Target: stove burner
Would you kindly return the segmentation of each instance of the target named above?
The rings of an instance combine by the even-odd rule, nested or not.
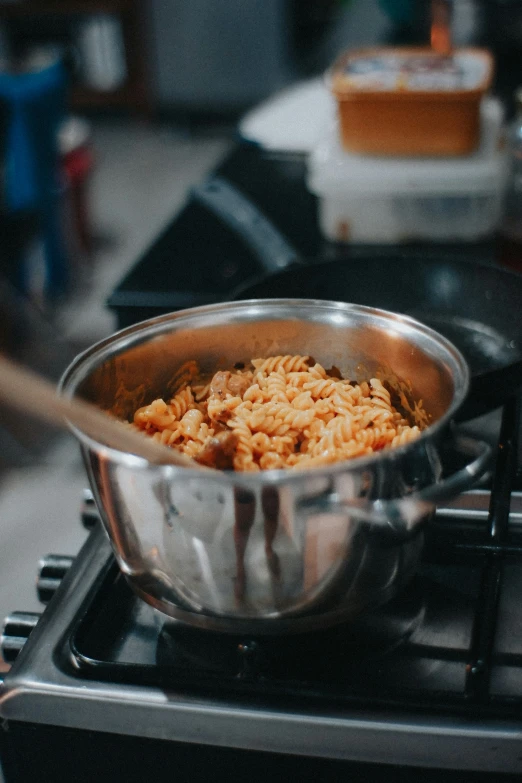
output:
[[[201,669],[239,678],[271,677],[278,680],[319,678],[324,681],[335,681],[348,664],[372,661],[384,656],[408,639],[422,621],[425,611],[423,592],[415,580],[408,590],[383,607],[351,622],[314,632],[285,635],[251,636],[218,633],[186,627],[169,619],[164,623],[158,639],[157,662],[159,666],[197,667]]]
[[[474,614],[479,586],[482,560],[460,556],[453,568],[427,563],[401,594],[376,611],[363,614],[356,620],[318,631],[280,635],[226,634],[185,626],[158,612],[135,595],[114,563],[109,563],[92,601],[87,604],[67,642],[64,652],[77,676],[117,682],[154,685],[167,688],[200,690],[238,696],[245,693],[252,699],[316,700],[342,703],[374,700],[378,703],[409,699],[412,704],[438,702],[442,694],[454,705],[459,705],[465,692]]]
[[[349,668],[371,665],[404,643],[421,624],[426,610],[424,592],[419,579],[415,579],[405,591],[383,607],[365,614],[353,621],[317,631],[294,634],[262,636],[224,634],[186,627],[167,618],[158,637],[157,660],[158,666],[170,668],[174,666],[193,667],[241,679],[269,678],[278,681],[296,680],[334,682]]]

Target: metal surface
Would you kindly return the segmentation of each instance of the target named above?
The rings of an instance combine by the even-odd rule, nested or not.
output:
[[[441,482],[437,443],[467,392],[467,368],[459,353],[442,337],[410,319],[367,308],[313,300],[247,301],[199,308],[155,319],[106,339],[79,357],[64,375],[61,388],[66,395],[77,393],[124,418],[129,418],[140,404],[165,394],[176,371],[186,360],[196,360],[204,373],[262,356],[307,352],[327,367],[336,365],[345,377],[358,377],[363,364],[365,378],[384,367],[392,367],[397,376],[411,380],[414,399],[422,399],[432,422],[419,439],[403,447],[309,471],[285,470],[244,473],[212,471],[205,474],[171,466],[153,466],[135,456],[110,449],[76,431],[83,446],[91,486],[122,571],[139,595],[162,611],[189,624],[233,632],[243,630],[277,633],[325,626],[385,602],[412,577],[422,544],[417,534],[441,498],[471,485],[488,462],[485,450],[469,466],[446,483]]]
[[[489,512],[490,494],[488,490],[474,490],[458,496],[454,501],[448,503],[437,511],[438,517],[448,517],[462,519],[480,519],[487,520]],[[511,498],[510,521],[511,525],[520,525],[522,522],[522,492],[511,492]]]

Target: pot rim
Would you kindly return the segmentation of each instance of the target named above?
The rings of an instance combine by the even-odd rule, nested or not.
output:
[[[469,391],[470,375],[468,364],[460,351],[451,341],[435,330],[410,316],[379,308],[331,300],[294,298],[256,298],[229,302],[223,302],[184,309],[157,316],[121,329],[97,342],[77,355],[62,374],[57,387],[58,393],[68,398],[72,398],[78,385],[97,367],[114,353],[116,346],[119,353],[168,331],[167,325],[180,323],[197,316],[231,310],[238,312],[251,307],[285,307],[325,309],[335,309],[375,316],[408,326],[430,338],[449,355],[461,374],[458,384],[454,383],[452,402],[442,416],[423,430],[418,438],[401,446],[362,457],[352,458],[322,466],[313,466],[302,468],[263,470],[258,472],[220,471],[205,472],[205,478],[252,488],[268,484],[276,485],[301,481],[308,475],[311,479],[328,477],[345,472],[348,466],[360,469],[377,462],[392,461],[399,459],[414,446],[430,440],[449,424]],[[154,464],[142,457],[110,447],[92,438],[69,421],[68,426],[82,444],[96,452],[105,454],[106,458],[133,469],[157,469],[170,477],[201,478],[202,470],[175,466],[171,464]],[[90,363],[89,373],[84,371]]]

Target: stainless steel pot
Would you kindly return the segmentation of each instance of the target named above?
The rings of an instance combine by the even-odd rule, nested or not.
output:
[[[121,570],[140,596],[167,615],[195,626],[217,630],[274,633],[308,630],[344,620],[390,599],[414,574],[422,546],[421,529],[437,502],[468,488],[487,467],[487,446],[460,442],[475,455],[470,465],[442,482],[438,446],[468,389],[468,370],[462,355],[444,337],[410,318],[361,306],[314,300],[252,300],[196,308],[153,319],[120,332],[89,349],[74,361],[61,379],[62,394],[79,395],[128,420],[137,407],[165,393],[176,370],[187,360],[196,359],[202,371],[212,372],[255,357],[282,354],[309,354],[326,366],[337,365],[345,377],[372,376],[379,368],[390,367],[400,378],[411,381],[414,398],[423,400],[432,422],[417,441],[389,451],[320,468],[243,473],[193,470],[152,464],[136,456],[110,449],[77,430],[92,488]]]

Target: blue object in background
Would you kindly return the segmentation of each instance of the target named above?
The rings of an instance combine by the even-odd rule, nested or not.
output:
[[[58,130],[65,115],[68,86],[68,74],[62,62],[58,60],[38,71],[18,73],[0,73],[0,97],[5,103],[8,113],[7,129],[5,203],[8,211],[35,209],[39,215],[44,249],[46,282],[46,293],[52,298],[65,292],[68,284],[69,266],[65,250],[61,217],[61,189],[58,147]],[[27,294],[26,270],[20,269],[20,289]]]

